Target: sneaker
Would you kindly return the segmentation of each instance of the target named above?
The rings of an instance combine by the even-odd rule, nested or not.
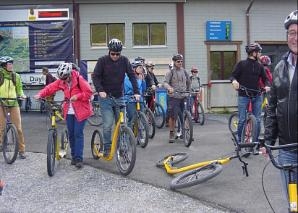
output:
[[[2,152],[3,151],[2,144],[0,144],[0,152]]]
[[[173,131],[170,131],[169,138],[169,143],[174,143],[175,137],[175,135]]]
[[[75,159],[71,159],[71,165],[76,165],[77,161]]]
[[[19,154],[19,158],[22,159],[26,159],[26,157],[24,153],[25,152],[20,152]]]
[[[81,161],[77,161],[75,165],[78,169],[81,169],[83,166],[83,162]]]

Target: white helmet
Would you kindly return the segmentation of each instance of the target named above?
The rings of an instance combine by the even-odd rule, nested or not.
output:
[[[61,63],[58,68],[57,71],[57,75],[59,79],[64,80],[70,76],[72,69],[72,63]]]
[[[291,12],[286,18],[284,22],[284,26],[287,31],[288,29],[291,24],[298,24],[298,20],[297,18],[298,14],[298,10],[294,10],[296,11]]]

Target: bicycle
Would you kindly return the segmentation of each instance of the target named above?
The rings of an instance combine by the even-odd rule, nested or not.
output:
[[[193,136],[193,124],[191,115],[190,110],[191,108],[189,102],[189,98],[184,98],[183,107],[183,111],[181,112],[179,112],[176,122],[175,126],[176,132],[176,139],[178,138],[183,139],[185,147],[189,147],[194,139]],[[190,94],[190,92],[188,91],[175,91],[175,93],[180,93],[184,94],[185,93]]]
[[[98,126],[102,125],[102,116],[100,110],[100,105],[99,101],[92,101],[92,109],[93,113],[92,114],[87,120],[90,125],[94,126]]]
[[[9,102],[17,102],[19,98],[0,98],[1,106],[6,117],[6,123],[4,127],[3,135],[2,140],[2,150],[5,162],[8,164],[10,164],[14,163],[17,157],[18,153],[19,146],[19,142],[17,130],[15,125],[11,122],[10,117],[9,106]]]
[[[154,115],[154,119],[156,127],[160,129],[161,127],[162,129],[164,125],[166,120],[166,116],[165,111],[163,107],[160,103],[156,102],[155,93],[150,88],[145,94],[144,96],[147,97],[153,97],[146,103],[148,107],[151,111],[152,111]]]
[[[134,167],[136,158],[136,140],[134,135],[131,129],[127,126],[126,107],[125,103],[118,103],[114,97],[110,96],[108,97],[120,108],[120,112],[117,118],[117,120],[113,130],[112,139],[111,150],[109,155],[105,156],[103,152],[103,137],[102,133],[98,130],[94,130],[91,139],[91,149],[92,155],[94,159],[102,159],[106,161],[111,161],[116,154],[116,164],[120,173],[125,176],[130,174]]]
[[[223,165],[228,163],[232,160],[237,158],[242,164],[242,169],[246,176],[248,176],[247,164],[249,164],[242,160],[242,157],[246,157],[247,153],[241,155],[240,152],[242,148],[253,147],[259,143],[256,142],[248,144],[238,144],[234,135],[232,139],[236,148],[234,153],[224,157],[212,160],[205,161],[199,162],[181,167],[174,167],[175,164],[184,160],[188,157],[186,153],[179,153],[171,154],[166,156],[162,159],[157,162],[156,166],[161,168],[163,167],[168,174],[172,175],[182,173],[173,179],[170,184],[170,188],[173,190],[196,185],[204,182],[218,175],[223,169]]]
[[[194,100],[190,110],[192,117],[193,115],[193,120],[197,123],[201,124],[199,125],[204,125],[205,119],[205,115],[203,107],[199,98],[200,96],[200,92],[196,91],[198,92],[194,92],[190,93],[190,98],[192,98],[194,97]],[[193,94],[194,96],[192,96]]]
[[[56,168],[56,160],[59,161],[63,158],[66,158],[69,146],[69,140],[67,127],[62,130],[60,142],[58,138],[57,117],[64,120],[60,113],[61,107],[61,103],[62,103],[69,100],[57,101],[48,102],[46,99],[41,99],[41,101],[45,101],[47,102],[45,102],[48,107],[50,117],[51,125],[48,131],[47,153],[47,172],[50,177],[54,175]]]
[[[155,117],[153,113],[149,107],[143,102],[144,110],[144,112],[147,118],[148,122],[148,137],[151,139],[153,139],[155,135],[155,131],[156,127]]]
[[[140,101],[136,101],[136,112],[132,119],[132,129],[137,141],[137,146],[139,143],[141,147],[144,148],[148,145],[149,135],[149,126],[147,118],[144,112],[141,111]]]
[[[298,143],[289,144],[285,145],[278,145],[272,146],[265,143],[264,143],[266,150],[273,165],[275,167],[278,169],[287,171],[288,173],[288,192],[289,212],[292,212],[290,213],[298,212],[297,205],[297,183],[292,180],[293,175],[292,174],[296,168],[297,171],[298,164],[297,162],[293,164],[287,164],[283,165],[277,162],[274,157],[272,151],[275,150],[286,149],[290,149],[297,152],[298,147]],[[264,192],[267,200],[273,212],[274,212],[273,208],[269,201],[265,191]],[[263,183],[263,177],[262,179],[262,185]]]

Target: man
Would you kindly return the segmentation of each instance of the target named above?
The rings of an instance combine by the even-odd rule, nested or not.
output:
[[[99,98],[103,124],[104,148],[103,146],[104,155],[108,155],[110,151],[111,147],[111,136],[113,123],[115,119],[118,115],[118,111],[114,113],[114,110],[117,110],[114,101],[109,98],[109,96],[113,96],[117,102],[123,102],[123,85],[125,76],[125,72],[132,83],[134,95],[137,100],[141,99],[140,98],[136,78],[131,65],[127,57],[121,55],[122,47],[122,42],[117,39],[113,39],[109,41],[108,47],[109,51],[108,54],[98,59],[97,63],[94,69],[93,78],[92,78],[95,89],[99,94]]]
[[[277,64],[273,73],[273,81],[269,97],[269,103],[267,111],[267,116],[265,124],[265,142],[270,145],[274,145],[278,136],[280,146],[288,144],[297,143],[297,69],[297,60],[298,48],[297,44],[298,24],[297,18],[298,12],[297,10],[289,14],[284,22],[284,26],[287,31],[287,40],[289,51],[284,56],[281,61]],[[278,160],[281,165],[297,163],[297,148],[294,150],[280,150]],[[281,170],[283,190],[287,198],[288,173]],[[297,183],[297,167],[294,173],[291,180]]]
[[[13,58],[8,56],[0,57],[0,98],[15,98],[19,97],[22,98],[26,98],[23,92],[21,79],[18,73],[14,72],[13,67]],[[19,155],[20,159],[26,159],[25,152],[25,145],[23,132],[22,128],[21,119],[20,108],[17,101],[4,101],[5,105],[9,106],[8,110],[9,110],[12,123],[16,126],[18,134],[19,144]],[[6,119],[5,113],[2,107],[0,109],[0,144],[1,146],[3,136],[3,132],[5,127]]]
[[[175,138],[174,129],[177,117],[179,113],[183,110],[184,104],[184,98],[185,98],[187,94],[179,93],[180,92],[174,93],[176,91],[184,92],[190,89],[190,84],[189,77],[182,65],[183,63],[183,57],[181,54],[177,54],[172,57],[173,65],[172,69],[167,72],[165,76],[164,85],[164,87],[168,90],[169,94],[168,108],[169,124],[170,131],[169,138],[169,143],[173,143]]]
[[[56,81],[56,79],[51,73],[50,74],[48,69],[47,67],[43,67],[42,69],[42,73],[45,77],[45,86],[46,86],[55,81]],[[49,101],[54,101],[54,98],[55,94],[52,95],[48,97],[45,98]]]
[[[247,91],[252,98],[252,103],[253,113],[256,118],[257,122],[257,133],[256,138],[258,138],[260,130],[261,113],[262,95],[258,92],[259,86],[259,80],[261,76],[263,82],[266,84],[265,89],[267,92],[270,89],[268,80],[263,66],[258,62],[262,50],[261,46],[257,43],[252,43],[246,46],[246,51],[248,55],[247,60],[242,60],[236,64],[233,71],[230,79],[235,90],[238,90],[238,105],[239,119],[237,132],[238,134],[238,143],[242,142],[241,141],[241,136],[244,125],[246,118],[246,111],[250,98],[247,93]],[[242,90],[240,86],[246,87],[248,91]]]

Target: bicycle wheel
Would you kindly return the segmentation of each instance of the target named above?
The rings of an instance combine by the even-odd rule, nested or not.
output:
[[[154,113],[155,123],[157,128],[162,128],[164,126],[166,117],[165,115],[165,111],[161,104],[156,102],[154,105]]]
[[[213,163],[190,171],[188,171],[178,176],[171,181],[170,186],[171,190],[179,189],[196,185],[206,181],[216,176],[221,172],[223,168],[221,164]]]
[[[47,171],[49,176],[53,176],[55,172],[55,168],[56,154],[56,148],[57,134],[55,130],[49,130],[48,136],[47,151]]]
[[[160,160],[156,163],[156,166],[160,168],[164,166],[164,162],[163,164],[164,160],[165,160],[169,157],[172,156],[170,163],[171,161],[171,165],[177,164],[178,163],[184,160],[188,157],[187,153],[172,153],[174,154],[170,154],[166,156]]]
[[[255,116],[253,114],[249,114],[246,120],[244,127],[242,131],[241,138],[241,143],[249,143],[256,142],[257,140],[256,134],[257,132],[257,122]],[[244,148],[245,152],[250,153],[252,152],[253,148]]]
[[[69,147],[69,136],[67,128],[64,128],[61,134],[61,150],[59,151],[63,152],[63,155],[61,156],[66,157]]]
[[[179,139],[177,138],[183,139],[182,123],[182,120],[183,118],[181,113],[179,113],[176,120],[175,125],[175,132],[176,134],[175,139]]]
[[[125,176],[129,174],[130,174],[134,167],[136,159],[136,141],[133,133],[131,129],[126,126],[121,126],[120,129],[117,147],[116,158],[116,163],[119,170],[121,174]]]
[[[145,114],[142,112],[137,112],[137,113],[134,119],[133,126],[133,132],[135,136],[137,141],[137,145],[139,145],[143,148],[145,148],[147,146],[149,138],[148,135],[148,121]]]
[[[199,101],[197,104],[197,116],[199,117],[195,118],[198,120],[195,120],[201,124],[199,125],[204,125],[205,119],[205,115],[203,107],[201,103]]]
[[[184,111],[183,116],[183,138],[185,146],[188,147],[190,146],[193,140],[193,125],[191,116],[190,112],[186,111]]]
[[[237,133],[238,123],[239,117],[238,112],[233,112],[230,116],[228,121],[228,125],[229,129],[232,134],[236,134]]]
[[[155,135],[155,125],[156,127],[154,115],[152,111],[148,108],[146,107],[144,111],[145,114],[147,118],[148,122],[148,135],[150,139],[153,139]]]
[[[94,159],[99,159],[98,154],[103,146],[103,137],[100,131],[98,130],[94,130],[93,135],[92,133],[91,144],[91,152]]]
[[[93,111],[91,116],[87,119],[88,123],[93,126],[100,126],[102,123],[102,117],[100,109],[99,102],[98,104],[97,102],[92,104],[92,111]]]
[[[11,164],[15,162],[16,158],[17,158],[19,141],[18,138],[17,130],[14,124],[10,123],[6,125],[5,134],[3,140],[3,154],[5,161],[7,164]]]

